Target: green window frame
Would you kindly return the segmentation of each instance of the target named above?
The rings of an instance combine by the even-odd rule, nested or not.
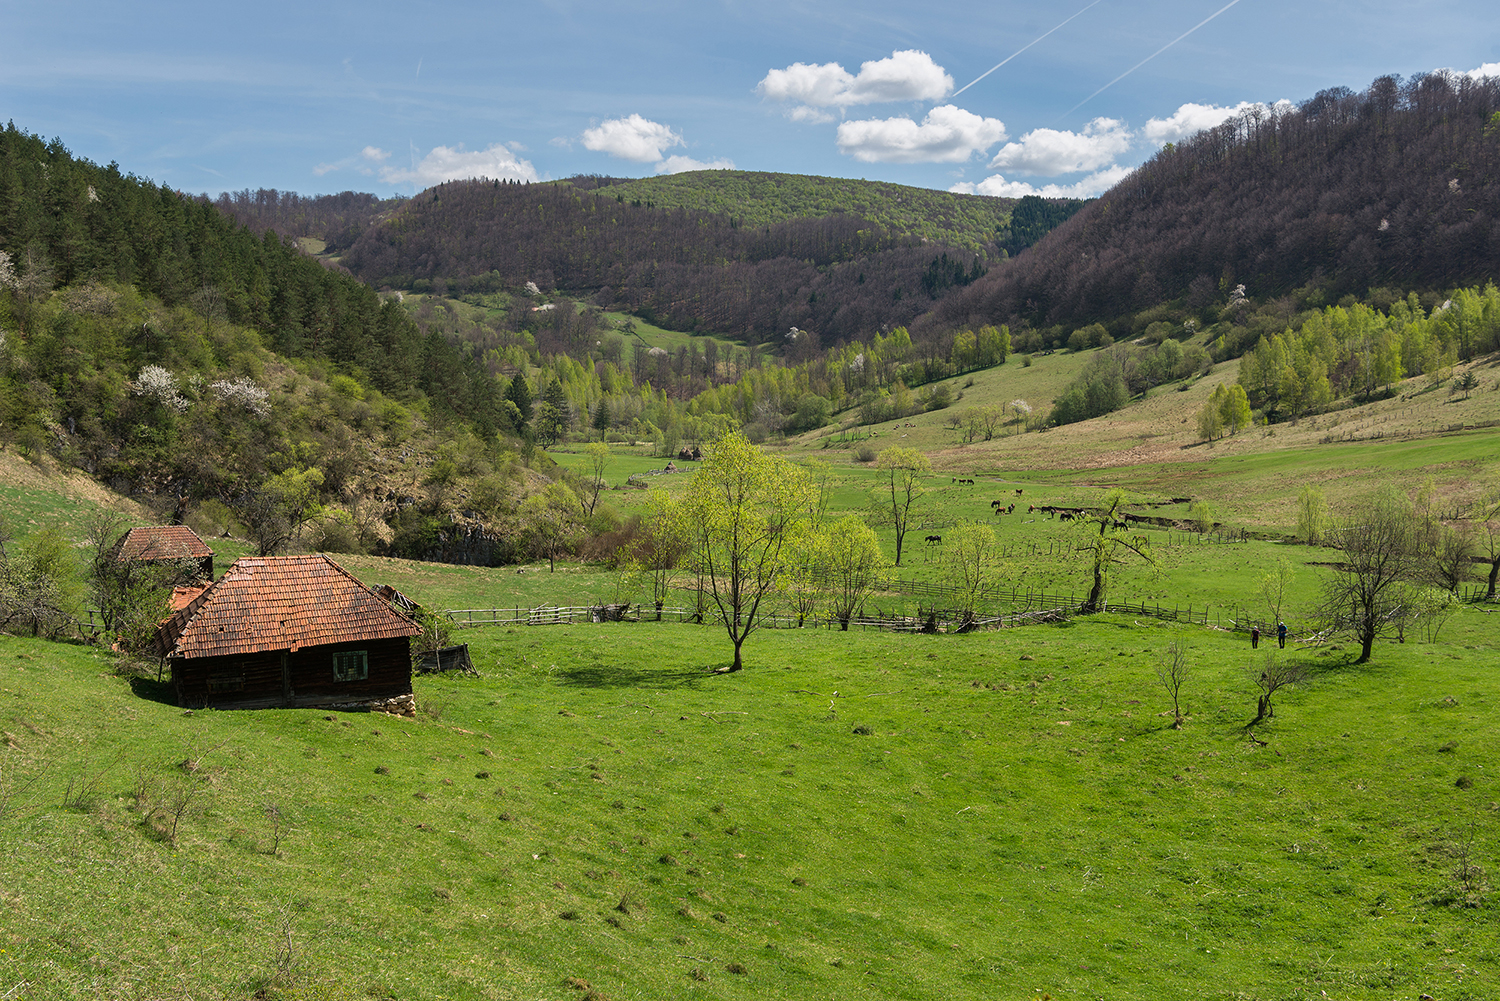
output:
[[[366,680],[368,676],[368,660],[367,651],[361,650],[335,652],[332,656],[335,681],[351,681]]]

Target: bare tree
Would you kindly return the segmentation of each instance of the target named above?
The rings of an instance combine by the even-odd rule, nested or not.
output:
[[[1259,692],[1257,714],[1248,726],[1254,726],[1274,716],[1273,696],[1282,688],[1299,683],[1305,676],[1304,669],[1276,652],[1268,651],[1256,682]]]
[[[610,450],[607,444],[599,441],[585,445],[585,451],[589,458],[591,476],[585,486],[585,495],[581,500],[586,518],[592,518],[600,494],[605,484],[604,471],[610,459]]]
[[[1295,577],[1295,572],[1291,565],[1283,558],[1278,558],[1273,568],[1261,578],[1260,585],[1261,596],[1270,614],[1271,619],[1279,623],[1282,619],[1287,594]]]
[[[1164,658],[1156,666],[1158,680],[1171,698],[1173,705],[1174,720],[1173,729],[1181,729],[1184,723],[1184,719],[1181,706],[1181,693],[1189,677],[1189,670],[1186,657],[1186,651],[1181,643],[1174,641],[1168,645]]]
[[[1123,563],[1133,554],[1151,564],[1155,565],[1147,545],[1136,536],[1129,536],[1116,516],[1126,499],[1123,491],[1116,489],[1110,491],[1106,497],[1105,508],[1095,517],[1084,516],[1079,522],[1082,538],[1075,549],[1078,553],[1085,554],[1091,565],[1093,579],[1089,595],[1081,609],[1085,614],[1101,611],[1104,607],[1109,577],[1115,565]]]
[[[1400,583],[1419,580],[1431,564],[1423,548],[1423,536],[1409,500],[1390,487],[1348,513],[1329,530],[1328,543],[1342,552],[1342,561],[1324,584],[1323,615],[1334,630],[1352,633],[1362,645],[1358,663],[1369,662],[1376,639],[1395,630],[1402,605]]]
[[[1500,486],[1491,486],[1484,494],[1471,517],[1476,527],[1475,538],[1478,551],[1489,565],[1487,580],[1486,600],[1495,601],[1497,596],[1497,586],[1500,582]]]

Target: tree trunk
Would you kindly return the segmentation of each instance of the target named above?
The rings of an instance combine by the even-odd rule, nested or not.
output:
[[[1488,580],[1488,584],[1486,600],[1493,601],[1496,599],[1497,587],[1497,579],[1500,579],[1500,555],[1492,560]]]
[[[1361,664],[1369,662],[1372,656],[1373,646],[1375,640],[1375,636],[1373,630],[1367,630],[1361,636],[1361,654],[1356,663]]]
[[[1085,613],[1094,613],[1099,611],[1105,591],[1105,578],[1100,568],[1096,567],[1094,577],[1094,581],[1089,595],[1081,611]]]

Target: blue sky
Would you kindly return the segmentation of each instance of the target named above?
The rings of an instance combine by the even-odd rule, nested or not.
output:
[[[351,190],[409,194],[442,180],[472,175],[542,180],[586,173],[637,176],[713,166],[862,178],[993,194],[1097,194],[1168,142],[1252,103],[1300,102],[1331,86],[1363,90],[1376,76],[1448,70],[1500,73],[1500,25],[1491,2],[1216,0],[1029,2],[708,2],[694,3],[266,2],[255,4],[49,2],[0,1],[6,40],[0,66],[0,118],[63,143],[76,154],[193,193],[271,187],[311,194]]]

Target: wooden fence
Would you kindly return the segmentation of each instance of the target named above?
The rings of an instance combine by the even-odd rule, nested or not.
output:
[[[1009,587],[989,589],[982,594],[986,604],[1009,606],[1010,612],[986,616],[970,616],[953,607],[919,607],[918,613],[879,610],[849,620],[849,629],[871,628],[900,632],[946,632],[997,629],[1058,620],[1078,613],[1084,602],[1075,594]],[[583,622],[631,622],[720,623],[718,608],[709,602],[702,610],[681,606],[652,607],[628,604],[522,607],[448,610],[444,614],[459,628],[510,625],[556,625]],[[1259,627],[1263,639],[1275,638],[1277,623],[1237,604],[1164,605],[1157,601],[1105,601],[1103,612],[1185,623],[1245,633]],[[841,628],[838,618],[825,614],[801,617],[777,611],[759,613],[755,624],[761,628],[807,628],[832,630]],[[951,598],[957,589],[925,581],[883,581],[887,591],[899,591],[919,597]],[[1477,604],[1486,601],[1485,586],[1463,586],[1458,599],[1465,604]],[[1298,622],[1289,636],[1308,635],[1309,627]]]

